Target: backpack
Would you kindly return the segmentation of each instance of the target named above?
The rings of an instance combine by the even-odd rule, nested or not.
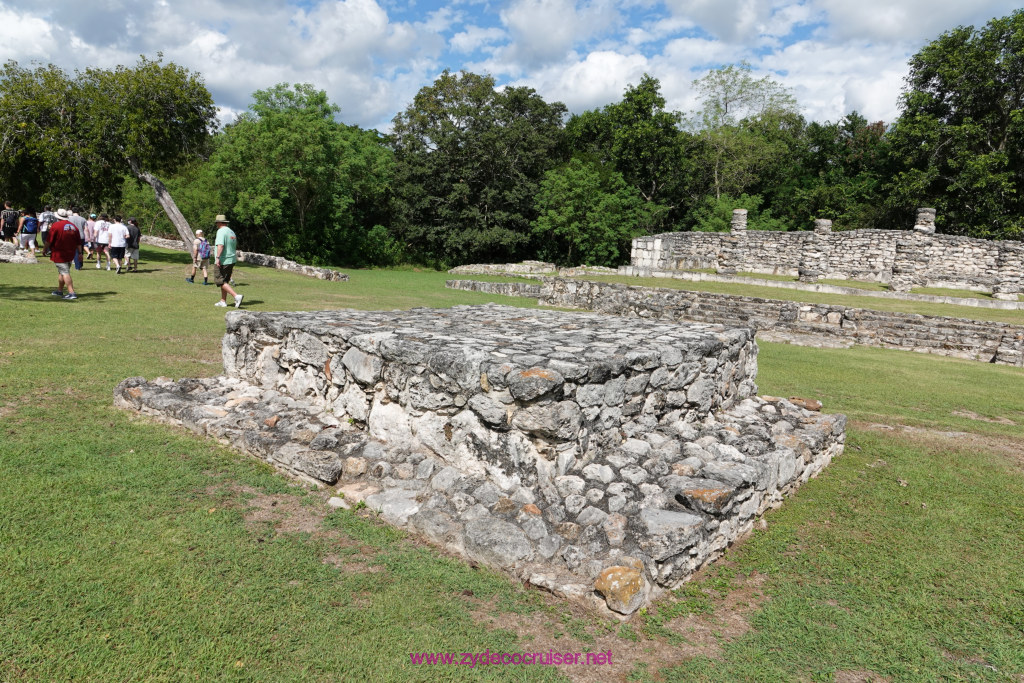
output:
[[[198,255],[200,259],[207,259],[210,254],[210,244],[204,237],[200,242],[198,246]]]

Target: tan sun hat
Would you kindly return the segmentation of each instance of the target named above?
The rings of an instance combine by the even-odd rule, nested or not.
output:
[[[218,214],[215,218],[214,222],[217,223],[227,223],[229,222],[224,214]]]
[[[204,230],[198,229],[195,233],[196,236],[201,236],[204,234],[203,231]]]

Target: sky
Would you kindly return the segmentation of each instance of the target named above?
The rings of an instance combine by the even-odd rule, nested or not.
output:
[[[281,83],[311,83],[341,107],[340,121],[387,132],[393,117],[408,107],[419,88],[430,85],[444,69],[493,75],[498,85],[531,86],[548,102],[562,101],[574,114],[621,100],[624,90],[647,73],[659,79],[669,109],[686,112],[698,107],[693,81],[712,69],[746,60],[759,78],[766,74],[791,90],[808,120],[835,121],[856,110],[870,120],[894,121],[909,58],[931,40],[959,25],[981,26],[1022,6],[1020,0],[773,0],[457,0],[448,3],[403,0],[0,0],[0,58],[26,65],[53,63],[67,70],[134,64],[139,55],[157,55],[202,74],[225,123],[250,105],[252,92]]]

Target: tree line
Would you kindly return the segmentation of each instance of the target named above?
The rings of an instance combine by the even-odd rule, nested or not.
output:
[[[247,248],[315,264],[380,265],[414,262],[435,266],[541,258],[563,264],[617,265],[627,260],[632,237],[668,231],[727,230],[732,208],[748,208],[750,229],[809,229],[813,218],[832,218],[835,229],[910,227],[917,206],[935,206],[939,232],[997,239],[1019,239],[1024,226],[1024,9],[980,27],[959,27],[943,34],[911,58],[896,122],[869,121],[855,111],[835,122],[806,121],[790,91],[769,77],[757,78],[745,62],[716,69],[694,83],[701,105],[691,112],[669,111],[657,80],[648,75],[626,89],[620,101],[569,117],[563,103],[546,101],[530,87],[498,87],[491,76],[446,71],[395,117],[389,135],[342,123],[326,93],[309,84],[281,84],[254,93],[250,109],[218,130],[215,106],[200,74],[144,57],[133,67],[67,73],[52,65],[29,68],[9,61],[0,72],[0,191],[23,207],[74,202],[136,215],[148,231],[191,237],[191,224],[206,225],[217,213],[228,213]]]

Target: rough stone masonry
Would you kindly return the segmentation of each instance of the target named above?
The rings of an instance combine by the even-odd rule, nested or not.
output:
[[[752,329],[488,305],[389,312],[336,311],[313,313],[229,312],[223,346],[225,376],[205,379],[128,378],[115,389],[115,404],[222,440],[302,478],[339,487],[341,507],[363,502],[391,523],[411,530],[466,557],[507,572],[562,596],[594,601],[624,615],[632,613],[660,593],[678,585],[752,527],[760,515],[828,464],[844,448],[845,416],[821,414],[786,400],[756,396],[757,349]]]

